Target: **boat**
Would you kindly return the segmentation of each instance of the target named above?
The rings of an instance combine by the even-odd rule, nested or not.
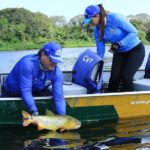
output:
[[[64,95],[67,105],[67,114],[74,117],[78,119],[83,123],[87,123],[104,121],[117,120],[121,118],[128,118],[135,117],[150,116],[150,90],[141,90],[132,92],[126,92],[108,93],[104,90],[108,88],[106,86],[108,82],[110,71],[104,71],[103,77],[103,92],[94,94],[87,94],[84,90],[85,88],[75,84],[71,83],[72,71],[64,71]],[[22,118],[21,111],[27,109],[23,101],[20,97],[9,97],[5,98],[0,96],[0,127],[22,126]],[[52,96],[44,96],[42,97],[34,97],[40,114],[45,114],[47,109],[54,111],[54,108],[52,102]],[[135,84],[137,84],[136,81],[140,81],[144,74],[144,70],[139,70],[135,77]],[[7,75],[8,74],[0,74],[0,80],[2,84]],[[143,84],[141,87],[143,88]],[[137,86],[140,87],[140,85]],[[150,85],[149,88],[150,89]]]

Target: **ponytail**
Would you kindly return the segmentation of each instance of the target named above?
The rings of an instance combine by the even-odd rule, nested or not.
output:
[[[105,27],[105,22],[106,12],[102,5],[102,4],[97,5],[99,6],[100,10],[101,10],[99,16],[100,14],[99,26],[100,24],[100,41],[102,41],[103,40]]]

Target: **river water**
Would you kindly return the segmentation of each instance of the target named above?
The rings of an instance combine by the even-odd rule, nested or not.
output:
[[[142,117],[144,118],[139,118],[123,119],[116,122],[111,122],[91,124],[83,125],[80,129],[76,130],[69,131],[65,133],[59,133],[48,131],[41,131],[35,130],[37,129],[33,127],[7,128],[0,131],[0,149],[3,150],[40,150],[55,149],[68,150],[72,149],[81,150],[99,150],[103,149],[120,150],[150,150],[150,117]],[[64,149],[64,145],[66,146]]]
[[[38,52],[38,50],[23,50],[19,51],[0,51],[0,73],[9,73],[17,61],[23,56],[29,54],[33,54]],[[83,48],[64,48],[63,51],[62,55],[64,62],[64,63],[60,65],[60,68],[63,70],[68,71],[72,70],[73,67],[80,53],[81,53],[87,49],[90,49],[96,52],[96,48],[95,47],[91,47],[85,48],[85,47]],[[109,47],[107,47],[104,59],[104,65],[105,69],[106,69],[110,70],[112,58],[112,53],[108,52],[107,49],[109,49]],[[148,54],[149,54],[150,50],[150,46],[145,46],[146,50],[146,56],[143,63],[141,67],[141,69],[144,69]]]
[[[146,150],[150,149],[150,117],[141,117],[143,118],[138,118],[124,119],[113,122],[107,122],[92,124],[83,125],[80,129],[61,134],[52,132],[44,131],[37,131],[35,127],[28,127],[10,128],[0,129],[0,150],[35,150],[58,149],[63,149],[67,150],[71,149],[90,150],[110,149],[115,150]],[[0,52],[0,73],[6,73],[10,72],[15,63],[23,56],[27,54],[37,53],[38,50],[29,50],[27,51],[23,50],[21,51],[9,51],[5,52],[5,51]],[[64,63],[59,66],[64,71],[71,71],[77,58],[80,53],[88,48],[64,48],[62,56],[63,56]],[[112,54],[107,51],[104,59],[105,63],[105,69],[109,70],[111,66]],[[150,47],[145,45],[146,49],[146,56],[142,65],[140,69],[144,69],[148,54],[150,51]],[[92,51],[96,51],[96,47],[91,47]]]

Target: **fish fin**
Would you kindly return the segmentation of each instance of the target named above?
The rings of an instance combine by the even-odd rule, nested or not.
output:
[[[24,120],[23,122],[23,126],[27,126],[33,122],[30,120]]]
[[[63,128],[59,131],[62,132],[67,132],[67,129],[65,128]]]
[[[27,112],[23,110],[22,113],[23,118],[31,118],[31,115]]]
[[[66,132],[68,130],[66,128],[62,127],[63,128],[58,128],[56,131],[60,133],[62,132]]]
[[[55,114],[51,111],[47,109],[46,110],[46,114],[47,116],[51,116]]]
[[[32,124],[32,118],[30,114],[25,111],[22,111],[23,121],[23,126],[28,126],[31,122]]]
[[[39,141],[41,139],[44,139],[45,136],[42,136],[42,135],[38,137]]]
[[[43,130],[44,129],[42,125],[38,124],[38,130]]]

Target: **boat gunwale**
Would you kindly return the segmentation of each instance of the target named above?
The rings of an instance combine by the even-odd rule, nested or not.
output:
[[[91,94],[87,94],[71,95],[66,95],[63,97],[67,99],[70,98],[79,98],[94,97],[104,97],[117,96],[121,96],[126,95],[124,96],[131,95],[137,95],[146,94],[150,94],[150,91],[135,91],[133,92],[125,92],[109,93],[101,93]],[[8,98],[4,97],[0,97],[0,102],[3,101],[11,101],[9,100],[15,101],[22,100],[22,98],[20,97],[6,97]],[[38,96],[33,98],[36,100],[41,100],[52,99],[52,96]]]

